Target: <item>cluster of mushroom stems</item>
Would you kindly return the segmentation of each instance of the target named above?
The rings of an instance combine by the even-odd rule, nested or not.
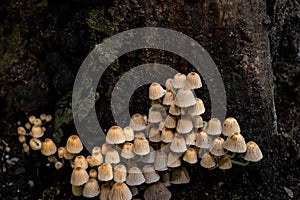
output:
[[[72,191],[75,196],[94,197],[99,195],[101,200],[130,200],[142,190],[144,191],[143,195],[145,200],[167,200],[171,198],[171,194],[167,188],[172,184],[186,184],[191,180],[188,171],[183,165],[200,163],[202,167],[210,169],[218,168],[223,170],[232,168],[232,164],[246,165],[250,162],[258,162],[263,156],[259,147],[253,140],[246,143],[236,119],[232,117],[227,117],[223,123],[216,117],[204,122],[201,116],[205,111],[204,102],[199,98],[195,97],[194,90],[203,87],[200,77],[195,71],[186,75],[179,73],[165,82],[166,90],[158,83],[152,83],[149,88],[149,95],[152,105],[148,112],[148,116],[137,114],[132,115],[128,126],[123,128],[116,125],[111,127],[106,133],[106,143],[93,148],[91,154],[86,157],[80,154],[84,147],[78,135],[73,135],[68,138],[66,146],[57,148],[55,144],[51,139],[47,138],[42,142],[39,138],[43,136],[43,121],[47,122],[41,114],[40,119],[31,116],[29,119],[30,125],[18,128],[20,142],[34,150],[40,150],[50,161],[55,163],[56,170],[61,168],[66,160],[70,160],[73,171],[71,177]],[[23,139],[27,134],[26,129],[31,131],[28,135],[33,136],[28,145]],[[233,160],[238,154],[245,162]],[[41,128],[40,132],[36,131],[36,126]],[[57,151],[57,159],[54,155]]]

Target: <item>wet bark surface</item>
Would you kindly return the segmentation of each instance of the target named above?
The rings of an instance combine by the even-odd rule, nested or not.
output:
[[[5,165],[6,171],[1,170],[0,177],[1,186],[0,199],[73,199],[69,180],[71,172],[69,167],[56,171],[52,165],[47,166],[48,160],[37,152],[24,154],[16,132],[17,122],[24,124],[28,115],[44,113],[54,114],[55,120],[47,129],[47,137],[53,137],[61,146],[65,143],[67,137],[75,132],[70,105],[72,88],[77,71],[87,54],[102,40],[119,32],[133,28],[148,26],[168,28],[181,32],[196,40],[207,50],[218,67],[224,81],[227,97],[227,115],[235,117],[240,122],[242,133],[247,141],[252,140],[258,143],[264,155],[263,160],[245,167],[235,166],[228,171],[214,170],[207,170],[198,165],[186,165],[191,177],[191,183],[183,185],[172,185],[169,189],[172,193],[172,199],[291,199],[291,191],[295,199],[299,198],[300,174],[299,170],[300,108],[300,69],[299,65],[300,57],[300,6],[297,1],[282,0],[272,1],[253,0],[231,1],[206,0],[146,1],[139,0],[133,1],[50,1],[41,0],[35,1],[0,1],[0,76],[1,128],[0,137],[12,149],[7,153],[5,143],[1,143],[1,168]],[[145,49],[129,53],[121,57],[106,70],[98,86],[99,98],[95,103],[102,128],[107,129],[114,123],[110,109],[110,98],[114,85],[125,72],[140,64],[156,62],[166,64],[185,74],[194,69],[187,61],[172,53],[149,49]],[[137,112],[145,114],[150,106],[147,89],[148,85],[139,89],[132,98],[130,106],[131,115]],[[210,116],[210,101],[207,88],[204,82],[204,87],[196,93],[205,101],[207,111],[203,117],[207,121]],[[19,158],[18,163],[7,165],[5,155]],[[28,180],[33,180],[35,184],[34,188],[27,187]]]

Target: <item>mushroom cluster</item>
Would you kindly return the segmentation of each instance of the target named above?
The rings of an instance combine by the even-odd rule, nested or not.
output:
[[[262,159],[263,155],[257,144],[252,141],[246,143],[244,138],[241,134],[240,126],[235,118],[229,116],[223,123],[217,118],[213,118],[205,122],[201,116],[205,111],[205,107],[203,101],[195,96],[193,90],[202,87],[200,76],[193,71],[187,75],[179,73],[165,83],[166,90],[158,83],[152,83],[149,88],[149,97],[152,103],[147,116],[137,113],[131,116],[128,126],[123,128],[116,125],[112,126],[106,133],[106,143],[93,148],[91,154],[87,156],[79,155],[83,148],[82,143],[77,135],[72,135],[68,139],[65,147],[57,148],[51,139],[47,138],[42,142],[37,138],[41,137],[36,127],[42,127],[42,116],[40,121],[35,118],[28,126],[35,144],[29,146],[35,150],[40,150],[42,154],[48,156],[49,161],[53,161],[57,170],[57,159],[54,155],[57,149],[57,156],[62,160],[62,165],[65,160],[70,160],[73,169],[71,177],[72,191],[75,196],[82,196],[91,198],[99,195],[101,200],[130,200],[142,190],[145,200],[167,200],[171,198],[171,192],[166,188],[172,184],[186,184],[191,180],[188,171],[182,163],[194,164],[199,163],[202,167],[210,169],[218,168],[223,170],[231,168],[233,164],[246,165],[250,162],[256,162]],[[21,137],[26,135],[26,129],[19,127],[18,132]],[[247,162],[243,162],[232,160],[238,155]],[[40,147],[38,148],[35,140],[39,141]]]

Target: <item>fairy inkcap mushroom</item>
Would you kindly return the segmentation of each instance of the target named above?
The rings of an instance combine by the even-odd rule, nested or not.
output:
[[[26,141],[26,137],[23,135],[19,135],[18,139],[20,143],[25,143]]]
[[[206,130],[207,134],[212,135],[220,135],[222,130],[222,128],[220,120],[217,118],[213,118],[209,120],[205,127],[205,132]]]
[[[159,142],[161,141],[161,137],[160,132],[158,128],[159,127],[152,127],[149,132],[149,141],[154,142]]]
[[[93,178],[89,179],[83,187],[83,197],[93,198],[94,197],[98,196],[100,193],[100,189],[99,184],[97,180]]]
[[[201,116],[197,115],[192,117],[192,121],[194,128],[199,129],[197,128],[202,128],[203,126],[203,120]]]
[[[75,167],[77,168],[74,168],[72,173],[71,176],[71,181],[70,181],[72,185],[79,186],[80,186],[84,184],[89,180],[89,176],[87,172],[84,168],[79,167]]]
[[[145,138],[135,138],[134,143],[134,149],[133,149],[135,154],[140,155],[146,155],[150,152],[150,148],[148,140]]]
[[[55,162],[55,165],[54,165],[56,169],[57,170],[61,169],[64,165],[61,161],[59,161]]]
[[[55,144],[50,138],[46,138],[44,142],[42,142],[41,149],[41,153],[46,156],[49,156],[55,154],[57,150],[57,148]]]
[[[121,144],[125,142],[126,140],[123,130],[120,126],[112,126],[108,131],[106,135],[106,143],[111,144]]]
[[[175,153],[171,151],[171,152],[168,153],[167,164],[168,167],[173,168],[179,167],[181,165],[181,161],[180,158],[181,154],[179,153]]]
[[[188,114],[192,116],[200,115],[204,113],[205,111],[205,107],[203,101],[199,98],[194,99],[196,100],[196,104],[192,106],[188,107]]]
[[[209,149],[211,146],[212,140],[210,136],[205,132],[207,131],[197,131],[196,134],[196,138],[195,145],[200,148]]]
[[[228,150],[232,152],[242,153],[246,152],[247,148],[244,137],[239,133],[234,133],[230,135],[223,144],[223,148]]]
[[[174,76],[173,80],[173,84],[172,84],[175,89],[178,89],[182,88],[186,86],[186,75],[179,73],[178,73]]]
[[[212,168],[216,166],[216,162],[213,156],[208,152],[204,153],[200,162],[201,166],[205,168]]]
[[[191,131],[192,131],[193,127],[193,125],[192,121],[190,117],[186,115],[182,116],[181,117],[178,121],[177,123],[176,130],[179,133],[187,133]]]
[[[186,145],[195,145],[196,135],[197,134],[193,131],[189,133],[188,133],[185,135]]]
[[[113,179],[113,172],[112,165],[109,163],[102,163],[98,168],[98,180],[101,181],[108,181]]]
[[[263,155],[259,147],[255,142],[251,141],[247,143],[247,149],[246,153],[243,157],[245,160],[253,162],[257,162],[263,158]]]
[[[171,78],[167,79],[165,82],[165,86],[167,90],[173,90],[174,89],[173,86],[173,79],[169,79]]]
[[[17,128],[17,131],[18,135],[21,135],[19,136],[24,135],[22,136],[26,135],[26,131],[25,128],[20,126],[20,127]]]
[[[81,196],[83,192],[83,186],[78,186],[72,185],[72,194],[75,196]]]
[[[75,167],[80,167],[84,169],[87,169],[88,168],[88,164],[87,160],[84,156],[80,155],[79,155],[75,157],[74,162],[74,167],[77,168]]]
[[[173,141],[174,135],[172,130],[170,129],[168,129],[164,127],[162,130],[161,137],[161,141],[165,143],[171,143]]]
[[[222,131],[223,135],[228,136],[229,136],[233,133],[235,132],[240,133],[240,127],[236,119],[232,117],[229,117],[224,121]]]
[[[169,113],[174,116],[179,116],[181,113],[181,108],[175,105],[175,101],[170,105],[169,109]]]
[[[37,118],[33,121],[33,125],[36,126],[41,126],[42,124],[42,120],[38,118]]]
[[[167,115],[166,119],[165,120],[165,124],[164,124],[166,128],[170,128],[171,129],[176,127],[176,121],[175,117],[171,115]]]
[[[35,126],[32,126],[31,132],[31,136],[35,138],[39,138],[43,136],[44,134],[44,132],[41,126],[33,125]]]
[[[167,90],[164,96],[162,104],[165,105],[170,106],[175,100],[175,95],[171,90]]]
[[[120,183],[115,183],[109,193],[109,198],[107,199],[114,200],[131,200],[132,198],[132,194],[130,190],[126,184],[124,183],[122,183],[118,182]]]
[[[144,175],[143,174],[141,170],[137,167],[131,167],[128,171],[128,173],[126,181],[127,185],[131,186],[135,186],[143,184],[145,181]]]
[[[171,143],[170,147],[171,151],[175,152],[176,153],[182,153],[186,151],[187,150],[186,143],[184,137],[177,133],[176,133],[174,138],[172,142]]]
[[[32,138],[29,143],[29,144],[31,148],[31,149],[36,150],[40,150],[41,149],[42,143],[40,139],[36,138]]]
[[[125,134],[126,141],[133,141],[134,139],[134,129],[133,131],[132,127],[128,126],[124,128],[123,127],[124,136]]]
[[[31,128],[31,123],[27,122],[26,124],[25,122],[25,128],[28,130],[32,129]]]
[[[83,145],[80,139],[77,135],[71,135],[68,139],[66,144],[66,148],[68,152],[73,154],[77,154],[81,152],[83,148]]]
[[[141,131],[145,129],[146,129],[146,122],[143,116],[144,115],[139,114],[135,114],[131,117],[129,126],[133,128],[134,131]]]
[[[199,75],[195,72],[191,72],[186,76],[186,80],[187,86],[191,89],[197,89],[202,87],[202,83]]]
[[[120,157],[118,151],[112,148],[113,149],[108,150],[105,156],[105,162],[107,163],[116,164],[120,162]]]
[[[232,168],[232,164],[231,159],[227,156],[226,155],[224,156],[218,161],[218,165],[219,169],[223,169],[224,170]]]
[[[212,143],[210,150],[210,153],[216,156],[223,156],[225,153],[223,147],[224,139],[220,137],[217,137],[217,139],[216,137]]]
[[[156,171],[155,170],[153,165],[145,165],[142,170],[143,174],[145,178],[145,183],[149,184],[152,183],[157,182],[160,178],[160,177]]]
[[[45,121],[48,123],[52,120],[52,116],[50,115],[46,115]]]
[[[184,152],[183,160],[191,164],[194,164],[198,161],[197,152],[194,148],[190,147],[189,147],[185,153]]]
[[[149,97],[151,100],[155,100],[159,99],[164,96],[165,92],[166,92],[159,83],[154,82],[154,83],[151,84],[149,88]]]
[[[166,187],[163,183],[159,182],[153,184],[146,189],[144,193],[144,199],[147,200],[167,200],[171,199],[171,193]]]
[[[127,170],[125,166],[121,164],[119,164],[115,166],[113,172],[113,180],[116,182],[125,182],[126,180],[127,174]]]
[[[37,118],[33,115],[31,115],[28,119],[28,121],[32,124],[35,122],[33,121]]]
[[[156,151],[156,153],[154,165],[155,170],[160,171],[164,171],[168,169],[167,166],[167,157],[168,157],[166,152],[159,150],[161,151]]]
[[[91,170],[90,168],[89,174],[90,178],[95,178],[95,180],[98,176],[98,173],[96,169],[92,168]]]
[[[124,143],[121,153],[121,157],[125,158],[126,159],[130,159],[134,157],[135,155],[133,152],[133,148],[134,148],[133,144],[129,142],[125,142],[127,143]]]
[[[147,164],[151,163],[154,163],[155,161],[156,156],[156,152],[152,146],[150,146],[150,153],[144,156],[143,155],[142,162],[145,163],[149,163]]]
[[[196,101],[193,93],[190,89],[184,88],[180,88],[182,89],[179,89],[176,95],[175,100],[175,105],[181,108],[185,107],[189,107],[195,105],[196,103]]]
[[[181,166],[182,167],[177,168],[172,172],[171,179],[171,183],[174,184],[185,184],[190,182],[190,177],[188,173],[188,172],[185,167]]]

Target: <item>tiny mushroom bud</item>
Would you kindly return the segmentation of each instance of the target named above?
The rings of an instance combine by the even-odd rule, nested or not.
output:
[[[60,158],[64,158],[64,155],[65,147],[59,147],[57,151],[59,159]]]
[[[76,154],[81,152],[83,148],[83,145],[80,139],[77,135],[71,135],[68,139],[66,145],[66,147],[67,151],[73,154]]]
[[[248,161],[255,162],[257,162],[263,158],[263,155],[259,147],[255,142],[251,141],[247,143],[247,149],[246,153],[243,158]]]
[[[37,118],[33,115],[31,115],[28,119],[31,124],[33,124],[35,119]]]
[[[57,170],[62,168],[63,167],[63,163],[59,161],[55,162],[55,167]]]
[[[31,125],[28,121],[25,125],[25,127],[28,131],[29,130],[31,129]]]
[[[32,138],[29,143],[29,144],[31,148],[31,149],[36,150],[40,150],[42,145],[41,139],[40,141],[38,138]]]
[[[50,115],[46,115],[45,121],[48,123],[49,122],[52,120],[52,116]]]
[[[26,141],[26,137],[23,135],[19,135],[18,139],[20,143],[25,143]]]
[[[47,120],[46,119],[46,115],[47,114],[44,113],[40,114],[40,119],[43,121]]]
[[[189,88],[193,89],[197,89],[202,87],[202,83],[199,75],[195,72],[190,72],[186,77],[186,82]]]
[[[50,138],[46,138],[44,142],[42,142],[41,149],[41,153],[46,156],[49,156],[55,154],[57,150],[57,148],[55,144]]]
[[[17,131],[18,135],[22,136],[21,135],[23,136],[26,135],[26,131],[25,128],[20,126],[20,127],[17,128]]]
[[[98,173],[96,169],[92,168],[91,170],[90,168],[89,174],[90,178],[97,178],[98,177]]]
[[[159,83],[154,82],[154,83],[151,84],[149,88],[149,97],[151,100],[155,100],[159,99],[164,96],[165,92],[166,92]]]
[[[23,143],[23,150],[26,154],[27,153],[30,151],[30,148],[28,144],[27,143]]]
[[[97,153],[95,152],[101,153],[102,152],[101,147],[93,147],[92,152],[92,154]]]
[[[93,178],[91,178],[91,180],[90,178],[84,186],[83,189],[83,196],[86,197],[91,198],[95,197],[100,194],[100,189],[99,184],[97,180]]]

